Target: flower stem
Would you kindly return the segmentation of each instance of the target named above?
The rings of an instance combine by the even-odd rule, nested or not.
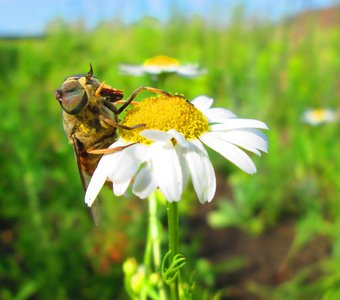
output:
[[[149,207],[150,227],[150,231],[152,244],[153,258],[154,266],[156,270],[160,270],[161,261],[160,240],[161,240],[159,227],[158,223],[157,212],[157,200],[156,193],[152,193],[149,198]]]
[[[144,264],[146,268],[146,272],[148,277],[155,269],[157,273],[160,272],[161,264],[161,236],[160,227],[157,216],[157,191],[153,193],[148,197],[148,202],[149,206],[148,213],[149,219],[148,230],[146,246],[144,257]],[[166,300],[166,294],[163,283],[161,280],[158,285],[159,293],[159,300]],[[153,262],[153,268],[151,265]]]
[[[168,237],[169,249],[170,253],[169,256],[169,260],[171,263],[178,252],[178,209],[177,202],[168,203],[167,211],[168,213]],[[171,286],[171,300],[179,300],[179,292],[178,279],[178,275]]]
[[[159,269],[161,260],[160,247],[160,238],[158,222],[157,217],[157,198],[154,192],[148,198],[148,229],[146,247],[144,257],[144,263],[148,274],[152,273],[152,262],[155,269]]]

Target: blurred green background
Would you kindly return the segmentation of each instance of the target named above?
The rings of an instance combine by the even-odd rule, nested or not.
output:
[[[126,96],[139,86],[153,84],[149,77],[133,77],[119,74],[118,65],[122,63],[141,64],[145,59],[161,54],[172,56],[184,63],[198,63],[208,71],[205,75],[192,80],[174,76],[167,78],[162,87],[170,92],[183,94],[189,99],[204,94],[214,98],[216,106],[228,108],[241,117],[258,119],[268,123],[269,154],[254,158],[259,172],[252,177],[243,173],[214,153],[210,153],[218,178],[218,190],[213,203],[200,206],[189,186],[184,200],[180,203],[183,249],[192,268],[196,269],[196,280],[200,290],[222,291],[223,299],[340,299],[340,156],[339,121],[317,126],[301,123],[301,116],[308,107],[326,107],[339,110],[340,38],[338,8],[334,8],[304,13],[276,22],[246,17],[241,8],[234,9],[228,27],[210,23],[199,17],[186,18],[184,14],[174,11],[170,22],[163,23],[152,18],[145,18],[129,26],[117,19],[102,23],[92,30],[87,30],[82,22],[68,23],[58,20],[50,23],[42,36],[30,38],[0,38],[0,131],[0,162],[1,170],[0,193],[0,300],[46,299],[127,299],[122,287],[123,277],[120,264],[129,256],[142,258],[146,227],[145,201],[132,198],[114,198],[108,189],[101,193],[102,221],[98,228],[94,227],[86,209],[73,151],[63,132],[60,107],[53,94],[67,75],[87,72],[91,62],[98,78],[119,89],[124,89]],[[210,235],[209,246],[205,243]]]

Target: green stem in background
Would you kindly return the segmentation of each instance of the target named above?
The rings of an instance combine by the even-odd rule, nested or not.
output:
[[[148,226],[148,230],[146,239],[146,243],[144,255],[144,264],[146,271],[146,275],[149,275],[151,272],[151,268],[152,250],[152,244],[151,231],[150,227],[151,227],[150,217],[149,215]]]
[[[160,249],[160,244],[159,229],[157,217],[157,199],[155,193],[152,193],[148,198],[148,229],[146,247],[144,257],[144,263],[148,275],[152,272],[152,258],[153,260],[153,265],[155,269],[159,269],[160,265],[161,258]]]
[[[161,261],[161,252],[160,247],[161,241],[160,232],[160,228],[157,215],[157,199],[156,192],[155,192],[150,195],[149,200],[149,209],[150,227],[150,231],[152,243],[153,261],[155,269],[158,270],[160,269]]]
[[[157,211],[158,207],[157,190],[148,197],[149,210],[148,208],[148,230],[146,246],[144,257],[144,263],[146,270],[146,275],[149,276],[153,271],[160,272],[161,266],[161,231],[158,219]],[[166,295],[163,283],[160,279],[158,286],[159,292],[159,299],[164,300],[166,299]]]
[[[178,254],[178,209],[177,202],[168,203],[167,211],[168,213],[168,234],[169,254],[169,262],[172,262],[177,254]],[[178,277],[177,275],[174,281],[171,285],[171,300],[179,300],[179,294]]]

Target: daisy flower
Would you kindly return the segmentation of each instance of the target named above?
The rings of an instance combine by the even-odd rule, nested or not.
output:
[[[247,173],[252,174],[257,171],[254,163],[244,150],[260,155],[260,151],[267,152],[268,143],[266,136],[258,129],[268,129],[266,124],[258,120],[237,118],[231,111],[221,108],[212,108],[213,99],[201,95],[190,102],[181,96],[160,96],[147,98],[133,106],[127,113],[122,124],[128,126],[139,124],[145,124],[145,126],[129,130],[119,130],[120,137],[110,148],[125,146],[122,151],[104,155],[101,159],[92,177],[86,192],[85,201],[88,206],[92,205],[104,183],[108,180],[113,183],[113,191],[116,196],[123,195],[130,185],[132,188],[132,192],[140,198],[145,199],[158,188],[169,202],[179,201],[189,178],[201,203],[210,202],[215,195],[216,185],[215,173],[207,152],[204,146],[210,147],[231,162]]]
[[[304,122],[314,126],[335,121],[336,117],[336,112],[333,110],[325,108],[318,108],[316,109],[308,109],[303,113],[302,118]]]
[[[134,65],[122,64],[118,67],[122,73],[135,76],[140,76],[145,74],[149,74],[153,76],[158,76],[162,74],[176,74],[183,77],[191,78],[199,76],[207,72],[203,69],[200,69],[197,64],[182,64],[176,59],[163,55],[159,55],[146,60],[143,65]]]

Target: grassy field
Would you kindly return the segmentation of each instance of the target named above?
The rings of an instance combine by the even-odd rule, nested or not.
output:
[[[258,119],[268,123],[269,154],[255,159],[258,171],[253,177],[243,173],[214,153],[210,152],[218,177],[219,189],[213,202],[202,208],[189,188],[180,206],[182,222],[182,239],[186,241],[183,250],[192,266],[197,271],[196,282],[198,293],[207,300],[213,292],[222,289],[223,299],[315,299],[332,300],[340,298],[340,190],[339,121],[314,127],[301,121],[302,113],[309,108],[326,107],[339,110],[340,35],[339,24],[321,25],[317,19],[306,18],[303,23],[292,20],[286,23],[272,24],[245,20],[241,15],[236,15],[229,27],[211,26],[198,18],[189,20],[178,15],[175,23],[161,24],[151,18],[127,27],[117,20],[100,25],[93,31],[85,31],[81,23],[70,25],[57,22],[49,25],[43,37],[28,39],[0,39],[0,91],[1,95],[0,116],[0,162],[2,175],[0,185],[0,300],[42,299],[128,299],[122,288],[123,278],[121,264],[128,257],[143,257],[146,221],[145,202],[138,199],[114,198],[109,190],[102,191],[103,220],[98,228],[94,227],[83,202],[83,193],[72,148],[67,142],[62,126],[60,107],[53,94],[67,75],[87,72],[91,62],[97,77],[113,86],[125,90],[126,96],[139,86],[153,84],[150,78],[121,75],[118,70],[119,63],[141,64],[147,58],[160,54],[172,56],[184,63],[196,62],[208,70],[205,75],[194,79],[189,79],[172,76],[162,83],[162,88],[170,92],[184,94],[189,100],[203,94],[214,98],[217,106],[228,108],[241,117]],[[257,241],[279,228],[288,231],[291,237],[281,260],[281,268],[276,270],[281,279],[277,281],[263,281],[247,277],[247,272],[242,272],[245,264],[240,257],[224,257],[225,269],[219,269],[209,260],[198,256],[204,246],[200,232],[191,227],[188,220],[204,209],[200,222],[210,231],[228,232],[235,229]],[[239,271],[242,275],[241,296],[233,295],[233,281],[221,284],[221,276]],[[309,262],[293,269],[295,259],[311,253],[316,255]],[[320,254],[314,249],[315,240],[327,249]],[[273,248],[273,256],[281,250]],[[231,246],[226,240],[225,249]]]

